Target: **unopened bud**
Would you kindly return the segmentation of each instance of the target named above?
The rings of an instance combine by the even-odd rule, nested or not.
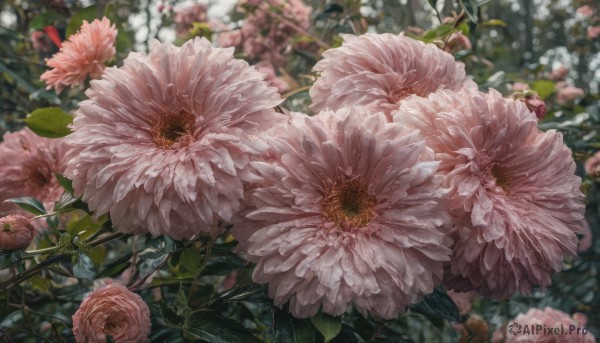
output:
[[[32,241],[34,234],[34,228],[26,217],[19,215],[10,215],[0,219],[0,249],[5,250],[12,250],[26,248]]]

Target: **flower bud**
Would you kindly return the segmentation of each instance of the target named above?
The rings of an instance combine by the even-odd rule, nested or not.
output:
[[[31,243],[34,235],[34,228],[26,217],[19,215],[10,215],[0,219],[0,249],[5,250],[13,250],[25,248]]]
[[[521,90],[523,91],[518,91],[513,94],[513,98],[520,101],[524,102],[528,109],[532,112],[534,112],[537,118],[541,119],[545,116],[546,110],[545,102],[540,98],[536,92],[527,90]]]

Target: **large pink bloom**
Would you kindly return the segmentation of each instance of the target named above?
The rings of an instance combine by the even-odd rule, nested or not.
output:
[[[508,324],[506,331],[506,343],[596,343],[595,337],[587,330],[583,334],[584,324],[577,320],[575,315],[571,318],[568,314],[546,306],[545,310],[531,308],[527,313],[521,313]],[[558,334],[554,332],[551,333],[547,330],[555,330],[556,327],[559,331]]]
[[[83,84],[88,74],[93,78],[99,77],[102,73],[105,67],[104,63],[112,58],[115,54],[115,44],[117,33],[115,25],[111,25],[110,20],[105,17],[100,20],[96,19],[90,24],[85,20],[79,32],[70,36],[68,41],[64,42],[59,52],[47,61],[47,65],[53,69],[47,71],[41,75],[40,79],[47,84],[47,89],[54,88],[58,94],[67,86],[77,86]]]
[[[5,211],[17,209],[16,205],[1,202],[14,197],[34,197],[43,203],[48,211],[50,210],[63,191],[55,176],[55,172],[63,174],[65,166],[64,156],[66,151],[66,147],[62,139],[51,139],[40,137],[26,127],[18,132],[4,134],[3,141],[0,145],[0,211]]]
[[[387,34],[366,34],[361,36],[343,35],[344,42],[341,47],[329,50],[323,53],[324,58],[315,65],[314,70],[322,73],[310,90],[313,111],[328,109],[334,110],[348,106],[364,106],[375,112],[381,111],[387,114],[398,108],[400,102],[411,94],[423,97],[439,89],[459,90],[466,85],[475,89],[476,86],[465,74],[464,65],[455,61],[453,56],[441,50],[432,44],[426,44],[404,36]]]
[[[121,343],[134,343],[149,342],[148,337],[151,330],[151,324],[149,308],[142,298],[118,283],[113,283],[92,292],[86,297],[73,317],[73,332],[77,343],[103,343],[107,341],[106,335],[111,336],[114,341]]]
[[[244,196],[240,176],[248,164],[250,155],[261,153],[268,147],[254,136],[284,118],[272,109],[282,101],[276,89],[268,86],[260,73],[243,61],[233,59],[233,49],[212,48],[206,39],[195,38],[179,48],[167,43],[154,43],[148,57],[133,52],[124,62],[124,67],[107,69],[100,80],[92,81],[90,89],[86,93],[89,99],[81,103],[73,124],[73,133],[65,138],[73,147],[66,173],[72,178],[75,191],[98,214],[110,213],[111,220],[122,232],[133,233],[149,232],[155,235],[165,234],[176,239],[189,238],[195,234],[208,231],[217,220],[229,221],[233,213],[240,208],[240,201]]]
[[[290,122],[272,131],[269,154],[265,161],[251,162],[256,174],[253,182],[249,183],[248,200],[254,207],[238,225],[234,224],[234,235],[240,242],[240,248],[249,260],[257,263],[253,276],[255,283],[269,283],[269,293],[278,307],[289,301],[290,312],[297,317],[309,317],[321,310],[335,316],[343,314],[351,303],[363,314],[384,318],[394,318],[421,295],[431,293],[443,274],[443,262],[449,259],[451,241],[445,232],[449,217],[438,205],[444,192],[440,187],[432,152],[426,148],[417,131],[408,130],[400,124],[388,124],[384,114],[371,115],[348,108],[333,112],[323,112],[314,117],[293,113]]]
[[[445,176],[445,185],[451,188],[450,198],[456,225],[458,229],[448,284],[458,291],[474,289],[487,296],[505,298],[516,292],[528,293],[534,285],[546,286],[551,283],[550,273],[560,270],[563,257],[575,255],[578,241],[575,233],[583,231],[584,210],[583,195],[579,189],[582,180],[574,174],[576,166],[569,149],[563,142],[561,134],[555,131],[542,132],[537,127],[537,119],[522,102],[505,99],[497,92],[492,90],[488,93],[439,91],[426,98],[415,97],[406,101],[394,115],[394,120],[418,129],[426,136],[427,143],[436,153],[436,159],[441,161],[440,170]]]

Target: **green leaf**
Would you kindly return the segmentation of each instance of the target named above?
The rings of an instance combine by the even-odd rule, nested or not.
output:
[[[71,133],[71,130],[67,126],[72,123],[74,117],[64,112],[60,107],[48,107],[46,108],[40,108],[35,110],[25,118],[25,122],[30,129],[40,136],[50,138],[58,138],[63,137]]]
[[[224,318],[219,317],[212,312],[202,311],[193,312],[183,329],[186,338],[194,340],[204,340],[213,343],[236,343],[240,342],[249,343],[258,343],[262,342],[247,329],[237,322]]]
[[[477,1],[473,0],[459,0],[459,3],[471,21],[471,22],[476,23],[478,22],[478,14],[477,16],[478,5]]]
[[[26,211],[32,213],[36,215],[43,215],[47,213],[42,203],[40,203],[37,199],[30,197],[21,197],[17,198],[13,198],[5,200],[4,202],[8,202],[17,204],[21,208]]]
[[[96,5],[91,6],[87,7],[76,13],[72,15],[68,25],[66,29],[66,36],[67,38],[72,34],[76,33],[80,28],[84,20],[90,22],[97,18],[99,14],[98,9]]]
[[[129,260],[133,254],[127,254],[105,266],[104,270],[96,275],[99,277],[113,277],[120,274],[132,264]]]
[[[428,0],[429,5],[434,9],[437,9],[436,4],[437,6],[437,0]]]
[[[54,212],[64,212],[73,209],[72,205],[79,200],[73,197],[70,193],[66,192],[64,192],[55,204],[54,208],[53,209]]]
[[[481,23],[480,24],[480,25],[485,26],[498,26],[507,27],[507,23],[499,19],[492,19],[490,20],[485,21]]]
[[[189,308],[193,309],[193,310],[202,308],[211,301],[214,293],[214,285],[203,285],[195,287],[193,290],[192,289],[188,298],[188,302]]]
[[[181,253],[179,261],[181,266],[188,270],[193,272],[198,269],[202,261],[202,255],[196,248],[192,247],[186,247]]]
[[[310,320],[314,327],[323,335],[325,343],[329,342],[339,334],[342,326],[341,317],[334,317],[321,312],[316,315],[310,318]]]
[[[4,269],[15,265],[21,261],[22,259],[22,250],[16,250],[10,251],[0,250],[0,269]]]
[[[177,326],[181,325],[183,322],[183,318],[179,317],[176,312],[173,308],[163,303],[164,306],[161,310],[161,314],[166,321],[171,324]]]
[[[308,320],[295,318],[285,311],[280,310],[276,308],[273,308],[273,319],[274,343],[311,343],[315,341],[315,328]]]
[[[152,273],[162,265],[170,256],[170,254],[161,254],[153,252],[141,256],[141,262],[138,268],[140,278],[143,278]]]
[[[73,275],[80,279],[86,279],[91,281],[94,280],[96,273],[95,267],[90,257],[80,251],[78,255],[78,260],[75,266],[73,266]]]
[[[41,30],[47,26],[52,25],[61,20],[64,17],[60,13],[53,9],[49,9],[35,17],[29,24],[29,28]]]
[[[535,80],[532,84],[532,90],[536,92],[537,92],[541,99],[545,100],[553,93],[555,88],[555,84],[553,81],[545,80]]]
[[[219,298],[226,301],[250,301],[255,302],[264,301],[268,301],[267,289],[264,285],[260,285],[252,283],[251,284],[241,285],[236,286],[220,294]]]
[[[446,319],[446,320],[458,322],[460,321],[460,315],[458,309],[452,299],[445,293],[436,288],[434,292],[426,296],[419,302],[410,306],[411,309],[429,317]]]
[[[72,180],[69,179],[63,175],[59,173],[55,173],[55,177],[56,177],[59,183],[65,190],[67,192],[72,195],[74,195],[74,190],[72,184]]]

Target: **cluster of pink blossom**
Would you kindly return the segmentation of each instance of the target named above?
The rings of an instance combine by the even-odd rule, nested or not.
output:
[[[193,23],[204,23],[208,21],[207,12],[209,7],[205,4],[200,3],[196,3],[189,6],[176,10],[175,9],[173,20],[175,24],[176,28],[176,35],[179,37],[186,37],[195,24]]]
[[[434,45],[413,40],[401,34],[368,34],[361,36],[345,35],[343,45],[326,52],[313,69],[321,74],[310,90],[316,115],[278,113],[274,109],[283,99],[266,80],[273,66],[258,66],[266,75],[233,56],[233,49],[215,48],[205,38],[195,38],[178,47],[154,42],[149,54],[131,53],[122,66],[109,68],[92,82],[76,112],[71,134],[66,137],[67,152],[47,141],[44,149],[29,130],[7,135],[0,149],[0,167],[7,183],[0,183],[1,194],[32,195],[48,202],[56,200],[55,171],[72,178],[74,191],[97,215],[107,214],[121,233],[164,235],[181,240],[216,231],[225,223],[232,224],[239,252],[256,265],[252,280],[267,285],[277,307],[289,303],[289,311],[296,317],[311,317],[319,311],[339,316],[352,306],[362,314],[385,319],[393,318],[441,284],[453,290],[499,298],[530,292],[533,286],[548,286],[551,274],[560,270],[563,258],[576,255],[579,233],[585,233],[584,203],[573,159],[559,132],[538,130],[536,114],[524,102],[502,96],[493,90],[483,94],[466,74],[463,65]],[[106,341],[106,334],[123,341],[145,339],[151,327],[147,305],[137,296],[116,283],[89,294],[72,320],[77,341]],[[294,29],[287,17],[303,18],[310,10],[294,8],[299,2],[270,1],[267,6],[284,6],[281,17],[266,18],[266,2],[246,0],[242,5],[257,21],[270,21],[278,35]],[[106,51],[108,41],[91,34],[92,51]],[[112,36],[107,20],[83,25],[81,36],[96,24]],[[89,59],[71,58],[70,62],[78,72],[89,67]],[[26,194],[14,193],[14,185],[31,190]],[[71,51],[67,41],[63,53]]]

